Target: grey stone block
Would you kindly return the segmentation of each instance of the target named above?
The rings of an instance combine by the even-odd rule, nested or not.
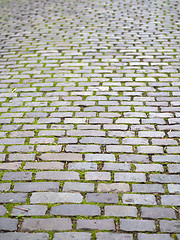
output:
[[[152,205],[156,205],[155,195],[154,197],[154,195],[146,194],[124,194],[122,198],[123,203],[126,204],[137,204]]]
[[[86,201],[88,202],[92,202],[107,203],[118,203],[119,199],[118,198],[118,194],[108,193],[87,193],[86,197]]]
[[[145,240],[143,239],[150,240],[173,240],[173,238],[168,234],[153,234],[139,233],[138,236],[138,240]]]
[[[146,231],[155,232],[156,230],[155,222],[151,220],[143,220],[127,219],[121,219],[120,222],[120,229],[124,231],[140,231],[144,232]]]
[[[115,193],[122,192],[126,192],[130,191],[130,189],[129,184],[123,183],[99,183],[97,189],[98,192],[117,192]]]
[[[39,205],[18,205],[20,206],[15,206],[12,211],[11,216],[16,216],[20,215],[25,216],[38,216],[42,215],[42,216],[46,214],[47,208],[47,206]]]
[[[70,204],[72,205],[66,204],[68,205],[63,205],[52,207],[51,210],[50,214],[53,215],[71,216],[79,215],[84,216],[97,216],[101,214],[100,209],[98,206],[94,205],[90,205],[84,204],[85,205],[79,204]]]
[[[107,205],[109,206],[105,206],[105,216],[109,216],[122,217],[137,217],[137,211],[136,207],[130,206],[123,206],[111,205]]]
[[[72,171],[71,172],[65,171],[43,171],[41,172],[37,172],[36,175],[36,180],[44,179],[51,180],[77,180],[81,179],[79,177],[79,173]]]
[[[25,193],[3,193],[5,194],[0,194],[0,203],[17,203],[15,202],[24,203],[26,202],[27,194]]]
[[[75,203],[81,203],[83,199],[82,195],[79,193],[65,193],[57,192],[59,193],[51,192],[38,192],[36,193],[32,193],[32,195],[30,199],[30,201],[32,204],[37,203],[66,203],[70,202]]]
[[[80,240],[78,239],[85,240],[90,240],[91,238],[91,233],[83,232],[63,232],[59,233],[55,233],[53,240]]]
[[[8,239],[15,240],[48,240],[49,238],[49,234],[45,233],[27,233],[15,232],[11,233],[9,232],[7,233],[0,233],[0,240],[6,240],[4,239],[10,240]]]
[[[97,240],[110,240],[108,239],[115,240],[133,240],[133,238],[132,234],[116,233],[101,232],[97,232],[99,233],[96,233],[96,236]]]
[[[22,192],[28,192],[45,191],[52,191],[54,192],[59,191],[59,185],[61,185],[57,182],[32,182],[28,183],[15,183],[13,191]]]
[[[180,233],[180,222],[178,221],[177,221],[161,220],[160,223],[160,230],[163,232],[176,233]]]
[[[65,182],[65,183],[63,187],[63,192],[94,192],[94,185],[93,183],[89,183],[73,182]]]
[[[115,230],[115,225],[113,219],[96,220],[90,220],[78,219],[77,222],[77,229],[79,230],[83,229],[92,230]]]
[[[3,231],[16,231],[17,229],[18,224],[18,220],[16,219],[4,218],[0,218],[0,230]]]
[[[21,230],[24,231],[36,231],[40,230],[51,231],[58,231],[71,230],[72,228],[72,224],[70,219],[68,218],[53,218],[39,219],[35,218],[37,219],[24,219],[23,224],[22,222]]]

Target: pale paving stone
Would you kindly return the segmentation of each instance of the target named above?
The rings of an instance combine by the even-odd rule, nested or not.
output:
[[[49,234],[45,233],[29,233],[15,232],[9,233],[10,232],[6,233],[0,233],[0,240],[10,239],[13,240],[48,240],[49,238]]]
[[[40,158],[45,161],[82,161],[82,156],[81,154],[69,153],[45,153],[41,155]]]
[[[12,216],[16,216],[20,215],[25,216],[38,216],[42,215],[42,216],[46,214],[47,208],[47,206],[39,205],[19,205],[14,207],[12,212],[11,215]]]
[[[110,240],[108,239],[115,240],[133,240],[133,238],[132,234],[116,233],[101,232],[97,232],[99,233],[96,233],[97,240]]]
[[[78,172],[70,171],[72,172],[64,171],[44,171],[40,172],[37,172],[36,175],[36,180],[44,179],[51,180],[77,180],[81,179],[79,178],[79,174]]]
[[[85,154],[85,161],[113,161],[114,163],[115,159],[115,156],[112,154]]]
[[[52,231],[58,231],[71,230],[72,228],[72,224],[70,219],[66,218],[47,218],[45,219],[24,219],[23,224],[22,222],[21,230],[24,231],[35,231],[39,230]]]
[[[24,169],[29,169],[27,170],[33,169],[44,170],[48,170],[52,169],[50,170],[56,169],[60,170],[64,169],[64,163],[60,162],[27,162],[25,166],[24,165]]]
[[[98,192],[126,192],[130,191],[129,184],[123,183],[99,183],[97,189]]]
[[[83,232],[62,232],[60,233],[55,233],[53,240],[81,240],[79,239],[84,240],[91,240],[91,233]]]
[[[100,215],[100,209],[99,207],[95,205],[91,205],[85,204],[84,205],[80,204],[66,204],[68,205],[63,204],[63,205],[52,207],[51,210],[50,214],[53,215],[70,216],[80,215],[83,216],[96,216]]]
[[[37,203],[66,203],[70,202],[75,203],[81,203],[83,199],[82,195],[79,193],[64,193],[46,192],[40,192],[36,193],[32,193],[32,197],[31,195],[30,201],[32,204]]]
[[[94,192],[94,185],[93,183],[89,183],[75,182],[65,182],[63,188],[63,192]]]

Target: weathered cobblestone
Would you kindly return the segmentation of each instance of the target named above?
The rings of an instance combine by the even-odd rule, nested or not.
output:
[[[50,214],[53,215],[70,216],[80,215],[85,216],[96,216],[100,215],[100,208],[98,206],[92,205],[86,205],[88,204],[83,205],[77,204],[79,205],[72,204],[70,205],[64,205],[52,207]]]
[[[77,220],[77,228],[78,230],[82,229],[93,230],[115,230],[115,225],[113,220],[112,219],[98,220],[88,220],[81,219]]]
[[[55,233],[53,240],[80,240],[78,239],[86,240],[90,240],[91,238],[91,233],[83,232],[63,232],[59,233]]]
[[[67,218],[48,218],[46,219],[24,219],[24,220],[21,227],[22,231],[35,231],[39,230],[52,231],[58,231],[71,230],[72,226],[71,220]]]
[[[0,233],[0,240],[8,239],[15,240],[27,240],[25,239],[30,240],[48,240],[49,238],[49,234],[45,233],[24,233],[18,232],[15,232],[11,233]]]
[[[116,240],[120,239],[125,240],[133,240],[133,238],[132,234],[125,234],[119,233],[115,233],[101,232],[102,233],[98,233],[96,234],[97,240],[106,240],[111,239]]]
[[[179,33],[179,0],[168,1],[128,0],[123,1],[103,0],[70,1],[22,0],[12,1],[0,0],[0,155],[1,176],[0,191],[1,239],[23,240],[28,239],[36,240],[107,239],[148,239],[180,239],[178,219],[179,217],[180,167],[180,132]]]

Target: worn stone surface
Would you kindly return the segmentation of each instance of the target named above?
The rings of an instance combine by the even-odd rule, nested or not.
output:
[[[179,0],[152,1],[146,0],[96,0],[76,1],[16,0],[0,0],[0,155],[0,211],[2,226],[0,237],[15,240],[30,239],[34,240],[83,239],[129,239],[133,240],[156,239],[179,239],[180,175],[180,82],[179,45],[180,39],[179,10]]]
[[[71,230],[72,226],[71,220],[68,218],[49,218],[45,219],[24,219],[23,224],[22,222],[21,230],[24,231],[35,231],[39,230],[52,231],[58,231]]]
[[[82,195],[79,193],[67,193],[43,192],[39,192],[35,193],[32,193],[30,200],[32,204],[37,203],[61,203],[65,202],[66,203],[70,202],[75,203],[81,203],[83,199]]]
[[[49,238],[49,234],[45,233],[27,233],[17,232],[13,232],[11,233],[0,233],[0,240],[10,239],[13,240],[48,240]]]
[[[63,205],[52,207],[50,214],[53,215],[73,216],[75,215],[90,216],[95,216],[100,215],[100,208],[97,206],[93,205],[89,205],[85,204],[86,205],[78,204],[72,204],[70,205],[66,204],[68,205]]]
[[[91,238],[91,233],[83,232],[64,232],[60,233],[55,233],[53,240],[80,240],[78,239],[86,240],[90,240]]]

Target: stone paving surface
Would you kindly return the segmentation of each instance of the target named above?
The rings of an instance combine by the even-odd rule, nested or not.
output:
[[[0,186],[0,240],[119,240],[180,240],[180,225],[179,218],[180,194],[180,60],[180,23],[179,18],[180,4],[178,0],[19,0],[0,0],[0,156],[1,181]]]

